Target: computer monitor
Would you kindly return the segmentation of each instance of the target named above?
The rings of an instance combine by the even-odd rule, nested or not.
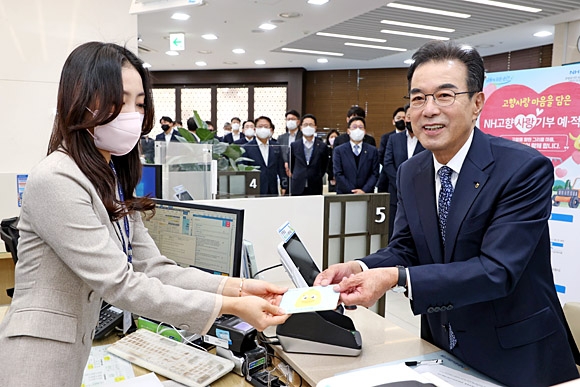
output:
[[[136,187],[136,196],[142,197],[147,196],[154,198],[162,199],[162,165],[158,164],[142,164],[142,175],[140,180]]]
[[[156,203],[156,212],[153,218],[144,220],[145,225],[162,254],[184,267],[194,267],[214,274],[239,277],[240,273],[243,238],[243,230],[244,210],[182,202],[154,199]]]

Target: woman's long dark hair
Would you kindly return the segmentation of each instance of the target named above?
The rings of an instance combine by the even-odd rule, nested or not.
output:
[[[70,54],[65,63],[61,75],[58,94],[57,112],[48,148],[48,154],[58,150],[67,153],[74,161],[95,187],[112,221],[136,211],[153,211],[156,205],[150,198],[138,198],[134,196],[135,188],[141,177],[142,166],[139,156],[139,143],[125,156],[111,156],[124,196],[124,206],[116,199],[117,187],[113,170],[94,144],[94,140],[87,129],[110,122],[118,116],[123,106],[123,92],[122,67],[131,67],[138,71],[141,77],[145,94],[145,114],[142,126],[142,135],[149,133],[153,127],[154,113],[149,73],[142,65],[142,61],[126,48],[111,43],[89,42],[78,47]],[[94,116],[88,109],[95,112]]]

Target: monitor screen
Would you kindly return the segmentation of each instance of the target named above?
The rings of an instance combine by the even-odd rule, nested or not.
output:
[[[286,253],[298,270],[299,273],[304,280],[307,286],[313,286],[314,282],[320,271],[304,245],[295,232],[290,239],[282,245]]]
[[[240,277],[241,256],[243,240],[243,226],[244,210],[219,207],[190,203],[160,200],[156,199],[156,215],[148,220],[144,219],[145,225],[162,254],[171,259],[181,266],[187,267],[191,266],[214,274]]]
[[[162,166],[159,164],[142,164],[142,174],[141,179],[137,185],[135,191],[137,196],[141,197],[148,196],[152,198],[162,198]]]

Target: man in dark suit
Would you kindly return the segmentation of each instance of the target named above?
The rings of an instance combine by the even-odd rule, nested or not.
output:
[[[355,105],[350,108],[347,112],[346,119],[347,126],[351,118],[356,116],[359,117],[366,118],[366,114],[365,110],[360,107]],[[348,133],[344,133],[340,135],[335,139],[334,148],[340,145],[349,142],[350,140]],[[375,138],[365,133],[364,139],[363,140],[364,142],[376,147],[376,143]]]
[[[239,139],[234,141],[233,143],[239,145],[243,145],[253,140],[255,136],[255,124],[253,120],[248,120],[243,123],[242,132]]]
[[[226,132],[226,125],[224,125],[224,135],[221,141],[231,144],[239,140],[244,138],[241,122],[240,118],[234,116],[231,120],[231,124],[228,125],[230,130]]]
[[[285,169],[288,176],[290,176],[289,162],[290,144],[295,141],[298,141],[302,139],[302,133],[300,130],[300,113],[295,110],[290,110],[285,114],[286,124],[286,133],[280,135],[277,139],[278,143],[282,148],[285,165]]]
[[[341,292],[341,300],[347,304],[371,305],[389,289],[407,292],[414,314],[422,314],[421,334],[423,338],[448,351],[473,368],[508,386],[548,386],[579,377],[574,361],[580,361],[580,357],[556,294],[550,259],[551,250],[548,224],[552,203],[553,167],[550,160],[531,147],[485,134],[474,126],[484,104],[483,84],[484,76],[483,61],[475,49],[452,42],[433,41],[416,50],[408,73],[412,127],[422,145],[428,150],[413,157],[401,165],[397,174],[398,204],[393,237],[387,247],[361,260],[332,266],[316,278],[315,285],[340,282],[335,288]]]
[[[179,135],[178,131],[173,129],[173,120],[167,116],[163,116],[160,120],[161,127],[163,131],[163,133],[158,134],[155,139],[155,141],[166,141],[167,143],[172,142],[180,142],[177,138]]]
[[[302,140],[292,142],[290,154],[291,184],[290,195],[296,196],[303,195],[321,195],[323,192],[323,177],[326,172],[329,159],[329,149],[325,142],[315,136],[317,124],[315,116],[308,114],[303,116],[300,124],[303,136]]]
[[[276,145],[276,141],[270,139],[272,132],[272,122],[269,117],[261,116],[256,121],[256,138],[243,145],[245,151],[244,156],[253,160],[251,165],[260,166],[260,195],[276,196],[279,194],[278,187],[278,179],[280,182],[282,195],[288,186],[288,179],[285,172],[281,148]]]
[[[386,133],[381,136],[380,141],[378,152],[379,160],[382,166],[389,137],[395,133],[399,133],[405,130],[405,111],[404,107],[398,107],[393,113],[393,119],[392,123],[395,128],[394,130]],[[382,168],[379,177],[377,184],[377,192],[388,192],[389,184],[389,179],[384,168]]]
[[[397,197],[396,174],[400,165],[411,157],[425,150],[414,134],[410,120],[410,112],[407,107],[405,123],[407,128],[402,132],[396,133],[389,138],[383,162],[383,170],[386,174],[389,183],[388,190],[390,197],[389,226],[389,239],[392,237],[394,223],[397,207]]]
[[[379,174],[379,168],[378,153],[376,147],[370,145],[363,142],[363,138],[365,133],[365,122],[363,117],[352,117],[348,124],[348,133],[350,137],[350,141],[337,147],[333,152],[333,170],[337,188],[337,194],[356,194],[373,193]]]

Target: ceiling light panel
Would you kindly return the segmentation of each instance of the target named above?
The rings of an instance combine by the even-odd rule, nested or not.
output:
[[[174,13],[171,17],[171,19],[184,21],[189,19],[190,17],[190,15],[182,13]]]
[[[390,30],[381,30],[380,32],[382,33],[395,35],[399,35],[412,37],[428,39],[443,40],[443,41],[448,40],[449,40],[449,37],[445,37],[432,35],[413,33],[400,31]]]
[[[388,20],[381,20],[381,24],[393,25],[397,26],[413,28],[420,29],[430,30],[442,32],[446,32],[451,33],[455,31],[455,29],[440,27],[426,25],[418,24]]]
[[[390,3],[386,5],[389,7],[407,10],[434,14],[459,18],[470,18],[471,16],[470,14],[455,12],[447,11],[443,10],[417,6],[413,5],[409,5],[396,3]]]
[[[343,39],[356,40],[367,41],[379,43],[385,43],[386,41],[385,39],[373,38],[357,36],[340,34],[328,33],[323,32],[319,32],[315,34],[319,36],[330,37],[339,38]]]
[[[200,36],[202,37],[202,38],[206,40],[216,40],[219,38],[214,34],[205,34]]]
[[[542,9],[538,8],[531,7],[518,5],[509,3],[502,2],[489,0],[463,0],[463,1],[485,5],[516,10],[521,11],[533,13],[537,13],[542,11]]]
[[[274,24],[270,23],[264,23],[259,26],[260,29],[268,31],[276,28],[278,27]]]
[[[383,46],[365,44],[349,42],[345,42],[347,43],[343,43],[347,46],[351,46],[365,48],[377,49],[381,50],[394,51],[404,52],[408,50],[404,48],[399,48]]]
[[[294,48],[289,48],[285,47],[280,49],[283,50],[281,51],[300,53],[311,54],[319,55],[338,56],[344,56],[344,53],[332,52],[321,51],[313,50],[302,49]]]

